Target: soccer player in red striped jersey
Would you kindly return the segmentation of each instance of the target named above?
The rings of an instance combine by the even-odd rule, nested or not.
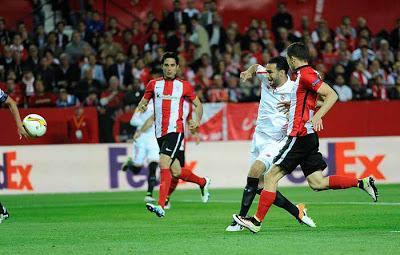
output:
[[[23,126],[20,116],[18,108],[16,102],[10,97],[2,90],[0,88],[0,105],[4,103],[8,106],[15,120],[17,127],[17,131],[20,139],[21,139],[23,135],[25,137],[29,137],[28,133],[26,131]],[[0,203],[0,224],[4,220],[8,218],[9,218],[9,213],[5,207]]]
[[[198,97],[196,96],[190,83],[176,78],[177,71],[179,67],[179,59],[175,52],[165,52],[162,58],[162,62],[163,78],[150,81],[146,87],[146,91],[137,108],[141,113],[146,111],[149,100],[153,100],[154,108],[154,115],[155,131],[160,151],[160,187],[158,205],[147,203],[146,206],[149,211],[153,212],[159,217],[164,217],[165,213],[164,209],[165,203],[171,183],[172,176],[171,171],[176,175],[177,171],[181,175],[186,173],[181,171],[181,167],[177,157],[177,153],[180,147],[184,137],[183,103],[186,99],[195,106],[196,119],[190,122],[189,128],[194,130],[198,127],[203,113],[203,107]]]
[[[299,164],[303,172],[309,185],[313,190],[318,191],[330,189],[345,189],[353,187],[358,187],[366,191],[376,203],[378,195],[372,176],[362,179],[351,177],[334,175],[325,177],[322,172],[327,166],[319,150],[319,139],[316,132],[321,131],[323,127],[322,119],[335,103],[338,97],[334,91],[329,85],[322,81],[317,71],[308,65],[309,56],[307,47],[301,43],[293,43],[287,47],[287,61],[294,75],[293,79],[295,82],[290,98],[289,122],[287,134],[288,138],[286,143],[273,161],[273,165],[269,172],[265,175],[264,182],[264,188],[261,194],[256,214],[252,217],[243,217],[238,215],[234,215],[235,221],[242,226],[247,228],[254,233],[260,231],[262,222],[269,209],[276,199],[276,192],[278,183],[281,178],[291,173]],[[316,110],[316,104],[318,95],[325,99],[317,112]]]

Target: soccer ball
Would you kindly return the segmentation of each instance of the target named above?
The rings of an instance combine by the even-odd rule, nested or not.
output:
[[[23,120],[23,125],[28,134],[32,137],[39,137],[43,136],[46,132],[47,128],[47,124],[45,119],[41,116],[37,114],[28,114]]]

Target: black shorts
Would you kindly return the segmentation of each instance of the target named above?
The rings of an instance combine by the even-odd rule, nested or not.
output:
[[[177,153],[176,158],[179,162],[181,167],[183,168],[185,165],[185,151],[179,150]]]
[[[168,133],[168,134],[157,139],[160,151],[160,154],[164,154],[170,156],[173,160],[178,157],[176,156],[179,154],[179,150],[181,146],[182,142],[184,138],[184,134],[182,133]]]
[[[288,175],[299,165],[300,165],[305,177],[319,170],[324,170],[327,166],[319,150],[319,141],[317,133],[313,133],[305,136],[297,137],[289,137],[286,143],[279,153],[274,159],[273,163],[277,165],[283,169]]]

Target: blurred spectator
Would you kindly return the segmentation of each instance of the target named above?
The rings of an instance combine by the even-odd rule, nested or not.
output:
[[[358,38],[362,33],[368,32],[366,33],[371,34],[371,31],[367,24],[367,20],[363,17],[358,17],[357,22],[356,30]]]
[[[59,107],[70,107],[75,106],[79,104],[79,101],[76,96],[68,93],[66,89],[62,88],[59,91],[59,95],[57,100],[56,101],[56,106]]]
[[[227,84],[228,84],[229,96],[229,102],[240,102],[242,98],[241,97],[242,95],[241,90],[238,86],[239,84],[239,80],[238,78],[234,76],[229,76]]]
[[[184,11],[188,16],[190,19],[194,18],[198,18],[200,17],[200,13],[198,9],[194,7],[194,0],[187,0],[186,5],[187,3],[187,7],[184,10]]]
[[[65,49],[69,41],[68,37],[64,32],[65,26],[65,22],[63,21],[59,21],[56,26],[56,34],[57,44],[61,49]]]
[[[112,76],[109,81],[109,88],[101,94],[100,103],[101,105],[111,109],[115,110],[122,106],[124,94],[123,92],[119,90],[120,86],[120,82],[116,76]]]
[[[34,74],[38,74],[37,73],[39,69],[40,63],[39,53],[38,49],[35,45],[31,45],[29,48],[27,60],[23,63],[23,68],[26,69],[32,70]]]
[[[35,83],[35,94],[29,98],[28,105],[28,106],[33,108],[44,107],[52,107],[56,105],[56,103],[57,97],[51,92],[45,92],[45,87],[42,81],[40,80],[36,80]]]
[[[70,43],[66,46],[65,53],[67,53],[70,57],[72,62],[76,62],[75,63],[83,56],[85,47],[91,48],[89,44],[86,42],[81,40],[81,36],[79,32],[75,31],[72,35],[72,39]]]
[[[356,38],[357,34],[355,29],[351,26],[351,20],[349,16],[343,16],[341,24],[337,27],[336,31],[336,35],[338,35],[344,38],[348,38],[348,37],[352,38]]]
[[[351,88],[347,85],[345,83],[345,79],[343,75],[340,75],[336,76],[335,84],[333,87],[333,88],[336,92],[338,95],[339,101],[344,102],[352,100],[352,92]]]
[[[293,28],[293,19],[291,14],[287,11],[286,6],[283,2],[279,3],[277,7],[278,9],[277,13],[272,17],[271,23],[272,31],[277,39],[278,37],[279,39],[278,29],[282,27],[287,29],[288,30],[294,29]]]
[[[80,76],[82,80],[85,76],[85,72],[90,69],[92,73],[92,78],[98,81],[102,84],[105,84],[106,80],[104,75],[103,68],[101,65],[97,64],[97,59],[95,54],[90,54],[88,58],[88,63],[82,65],[81,69],[81,73]]]
[[[76,88],[75,89],[75,93],[80,101],[83,101],[87,97],[91,90],[92,91],[99,92],[102,86],[98,80],[94,79],[93,75],[93,71],[89,68],[84,71],[84,76],[79,82]]]
[[[9,43],[10,41],[10,36],[9,32],[6,27],[6,20],[2,17],[0,17],[0,45],[5,45]]]
[[[141,87],[139,82],[140,81],[135,79],[132,85],[128,86],[126,93],[125,91],[124,101],[124,105],[131,105],[136,107],[140,101],[144,94],[144,88]]]
[[[75,113],[72,117],[68,122],[67,127],[68,125],[68,139],[70,143],[87,143],[91,141],[91,129],[90,122],[85,118],[84,113],[84,109],[81,105],[75,108]]]
[[[165,31],[171,31],[177,29],[179,24],[185,24],[188,31],[191,31],[191,25],[189,17],[187,13],[182,11],[181,4],[182,3],[178,0],[174,0],[173,3],[173,11],[169,12],[166,17],[163,21],[163,26]]]
[[[204,27],[200,24],[197,17],[194,17],[192,20],[193,33],[190,37],[190,41],[192,42],[195,47],[194,61],[195,60],[197,60],[204,54],[212,55],[211,54],[209,42],[209,37],[208,33]]]
[[[46,35],[44,30],[44,26],[42,25],[40,25],[36,27],[36,30],[33,39],[33,43],[41,50],[43,50],[45,48],[46,44]]]
[[[26,69],[28,70],[24,70],[23,75],[21,82],[22,89],[26,92],[24,93],[26,96],[30,96],[34,94],[34,86],[35,78],[32,72],[33,71]]]
[[[338,62],[338,56],[336,52],[334,52],[334,50],[333,46],[331,42],[327,42],[325,45],[324,49],[321,54],[322,61],[328,70],[334,65]]]
[[[373,80],[372,86],[372,95],[373,99],[382,100],[386,100],[388,99],[388,95],[387,90],[384,84],[383,78],[381,75],[377,75]]]
[[[211,52],[212,52],[217,48],[223,48],[226,42],[226,34],[225,30],[222,25],[222,20],[220,16],[216,14],[214,16],[213,14],[213,19],[212,24],[206,26],[205,29],[207,30],[209,39],[209,43],[211,48]]]
[[[60,56],[60,67],[56,69],[56,73],[55,78],[57,82],[57,87],[60,88],[65,88],[71,91],[76,87],[80,79],[79,67],[74,63],[71,63],[68,54],[64,53],[63,52]]]
[[[105,32],[104,35],[104,42],[100,45],[99,50],[108,56],[110,56],[114,57],[119,53],[123,51],[122,46],[118,43],[114,42],[112,33],[110,32]]]
[[[211,25],[213,21],[213,16],[214,14],[212,10],[212,1],[208,0],[205,0],[203,4],[203,10],[201,14],[201,22],[200,22],[205,28],[207,25]]]
[[[385,59],[392,63],[394,62],[394,55],[392,51],[390,50],[390,46],[388,41],[384,39],[381,39],[379,43],[379,48],[376,52],[376,56],[379,61],[383,61]]]
[[[11,52],[21,60],[24,61],[27,59],[28,55],[27,51],[22,43],[21,36],[20,34],[15,34],[13,38],[13,42],[10,46],[10,48]]]
[[[217,74],[215,76],[214,74],[213,82],[211,86],[208,90],[207,93],[207,97],[209,102],[228,102],[229,98],[229,93],[227,88],[224,88],[224,84],[221,75]]]
[[[83,105],[85,106],[92,107],[96,107],[100,105],[97,93],[95,89],[89,89],[89,93],[85,100],[84,99]]]
[[[96,33],[102,33],[104,30],[104,24],[102,20],[100,18],[100,14],[96,11],[94,12],[93,12],[87,23],[87,32],[91,35],[95,34]]]
[[[132,78],[133,80],[132,73],[132,67],[130,63],[126,61],[126,58],[124,54],[120,52],[119,54],[118,52],[116,59],[116,63],[114,64],[110,67],[111,75],[117,77],[120,83],[121,88],[124,88],[129,85],[132,84]]]
[[[355,71],[353,71],[352,76],[353,77],[359,81],[360,86],[364,86],[368,85],[369,79],[373,78],[372,77],[370,73],[366,69],[364,64],[362,64],[364,63],[360,61],[356,63],[355,67]]]
[[[400,49],[400,16],[396,21],[396,25],[394,29],[392,30],[390,35],[391,39],[391,45],[395,51]]]
[[[363,61],[364,64],[368,65],[370,61],[374,60],[375,59],[375,55],[374,51],[372,51],[367,44],[368,42],[365,38],[362,40],[360,40],[359,44],[359,48],[353,51],[352,56],[352,60],[355,61],[359,61],[359,60]]]
[[[396,81],[396,82],[395,86],[390,89],[388,95],[390,99],[394,99],[399,100],[400,98],[400,77],[398,77]]]
[[[50,50],[57,56],[59,56],[63,51],[62,47],[60,47],[57,43],[57,34],[54,32],[50,32],[47,37],[47,42],[45,48],[46,50]]]

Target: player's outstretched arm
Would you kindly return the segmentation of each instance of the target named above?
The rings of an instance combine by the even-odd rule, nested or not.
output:
[[[196,119],[194,120],[192,119],[189,123],[189,127],[192,131],[192,129],[196,129],[200,126],[200,122],[202,118],[203,114],[203,106],[199,98],[196,96],[197,97],[193,100],[193,104],[195,107]]]
[[[245,71],[240,73],[240,78],[242,81],[246,81],[251,79],[251,77],[252,79],[257,70],[258,64],[255,64],[251,66]]]
[[[337,101],[338,97],[336,93],[329,85],[324,82],[323,82],[319,89],[317,91],[318,94],[324,98],[324,100],[320,108],[315,114],[312,119],[312,121],[315,131],[319,131],[323,129],[322,119],[325,115],[332,107],[335,103]]]
[[[21,120],[18,108],[16,102],[10,97],[8,97],[5,102],[8,105],[11,112],[15,120],[18,130],[19,131],[17,131],[20,137],[21,140],[22,136],[27,137],[29,137],[28,133],[26,131],[23,126],[23,124]]]
[[[141,128],[136,131],[133,138],[135,142],[138,138],[139,138],[141,134],[145,132],[153,125],[154,121],[154,114],[150,116],[143,124]]]

